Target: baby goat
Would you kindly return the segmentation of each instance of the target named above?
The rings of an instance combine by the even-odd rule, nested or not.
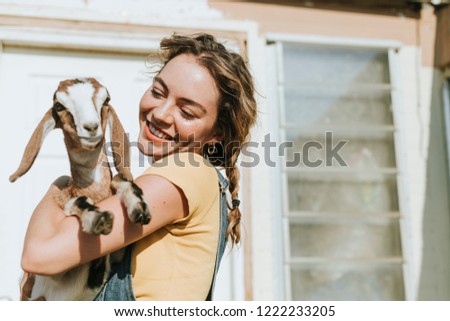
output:
[[[142,197],[142,190],[132,182],[132,176],[129,168],[125,166],[129,160],[129,144],[122,126],[113,108],[109,103],[110,97],[108,91],[94,78],[62,80],[53,97],[53,106],[45,115],[35,130],[26,148],[19,169],[10,178],[11,183],[28,171],[32,165],[47,134],[56,127],[62,129],[70,163],[71,173],[71,181],[57,196],[56,202],[65,210],[66,215],[75,215],[79,217],[82,231],[95,235],[111,233],[113,221],[113,213],[99,210],[94,204],[110,196],[114,191],[119,195],[126,208],[130,220],[135,223],[146,224],[150,222],[150,212]],[[109,272],[109,256],[105,256],[54,277],[36,276],[35,282],[30,300],[45,296],[47,300],[92,300],[105,282]],[[107,124],[110,129],[114,163],[118,173],[112,180],[112,173],[103,147],[105,140],[104,136]]]

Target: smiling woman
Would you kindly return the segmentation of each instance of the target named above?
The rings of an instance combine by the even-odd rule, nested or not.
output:
[[[139,142],[143,148],[142,153],[151,155],[156,161],[166,154],[175,151],[190,151],[200,154],[201,148],[207,144],[214,144],[220,141],[221,135],[216,126],[216,121],[218,113],[219,93],[214,81],[208,70],[197,63],[196,57],[190,54],[182,54],[169,61],[155,79],[153,84],[143,96],[140,103],[140,110],[141,132],[139,136]]]
[[[96,300],[210,300],[215,276],[228,238],[234,245],[240,241],[240,216],[238,194],[239,169],[235,165],[241,149],[256,118],[256,105],[252,78],[242,57],[229,51],[211,35],[201,34],[193,37],[176,35],[162,40],[163,66],[140,101],[139,116],[140,129],[138,140],[141,151],[156,161],[135,182],[142,190],[152,214],[152,219],[148,225],[140,226],[130,223],[118,197],[111,197],[97,204],[100,209],[114,213],[115,219],[112,231],[109,235],[96,236],[80,234],[78,221],[66,216],[54,202],[53,197],[60,187],[52,186],[34,212],[27,231],[22,260],[22,268],[29,273],[52,275],[125,247],[125,258],[113,265],[109,280],[98,295]],[[227,180],[213,166],[224,167]],[[232,202],[231,206],[226,199],[227,188]]]

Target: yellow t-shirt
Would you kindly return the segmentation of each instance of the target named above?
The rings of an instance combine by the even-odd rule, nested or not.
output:
[[[156,231],[136,243],[133,248],[132,263],[132,276],[134,292],[137,300],[205,300],[209,291],[214,271],[219,234],[220,204],[220,193],[218,179],[216,171],[212,165],[200,155],[192,153],[177,153],[166,157],[153,164],[142,175],[158,175],[167,179],[182,190],[188,202],[189,214],[185,217]]]

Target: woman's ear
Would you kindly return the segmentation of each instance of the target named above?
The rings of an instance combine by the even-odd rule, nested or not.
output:
[[[215,130],[212,137],[206,143],[207,145],[219,143],[223,141],[224,136],[222,131],[220,130]]]

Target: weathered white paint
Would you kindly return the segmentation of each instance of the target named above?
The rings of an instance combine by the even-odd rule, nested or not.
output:
[[[73,12],[91,12],[92,16],[97,15],[97,19],[103,16],[114,15],[120,16],[124,19],[130,18],[135,19],[149,19],[153,18],[160,19],[204,19],[212,19],[221,18],[222,14],[217,10],[210,8],[207,0],[167,0],[163,1],[157,0],[127,0],[125,6],[123,0],[66,0],[62,3],[57,0],[0,0],[0,3],[7,5],[12,9],[19,7],[25,8],[24,15],[28,16],[30,11],[38,9],[41,15],[45,12],[56,12],[64,10],[69,10]]]

